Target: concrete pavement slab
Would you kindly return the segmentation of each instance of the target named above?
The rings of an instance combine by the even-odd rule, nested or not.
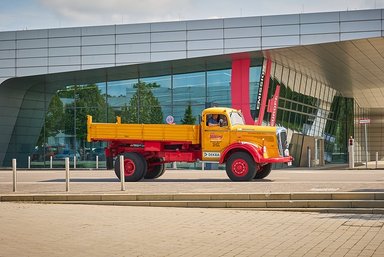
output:
[[[161,256],[361,256],[384,256],[384,215],[366,214],[339,214],[280,212],[266,212],[250,210],[218,209],[194,209],[150,207],[102,206],[68,205],[53,205],[0,203],[0,256]]]

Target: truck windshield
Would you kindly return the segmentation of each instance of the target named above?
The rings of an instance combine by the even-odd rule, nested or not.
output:
[[[244,120],[242,114],[238,112],[231,112],[230,115],[231,124],[234,125],[244,125]]]

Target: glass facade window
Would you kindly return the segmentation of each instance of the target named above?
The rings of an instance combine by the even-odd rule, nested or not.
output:
[[[176,124],[181,124],[187,108],[190,104],[195,121],[199,122],[201,113],[206,107],[217,106],[231,107],[232,103],[231,94],[231,71],[230,67],[219,69],[141,77],[130,79],[114,81],[109,81],[106,73],[104,81],[80,85],[70,85],[52,94],[42,90],[49,104],[43,107],[46,111],[45,122],[32,155],[32,167],[49,167],[51,155],[54,167],[64,167],[64,157],[77,158],[77,167],[95,168],[96,155],[100,159],[99,167],[105,167],[104,142],[90,143],[86,142],[86,115],[92,115],[95,122],[115,122],[117,116],[121,117],[123,123],[165,123],[167,115],[173,115]],[[310,158],[325,162],[335,162],[346,161],[346,139],[353,131],[353,123],[349,117],[353,114],[353,100],[341,97],[335,90],[311,77],[277,63],[273,63],[268,94],[268,100],[273,96],[278,85],[280,86],[280,93],[276,121],[276,125],[287,127],[291,153],[295,158],[295,166],[302,166],[305,158],[304,154],[308,146],[316,149],[317,155]],[[255,119],[256,104],[262,77],[263,65],[259,65],[250,67],[249,88],[249,103],[252,115]],[[267,126],[272,114],[265,112],[263,124]],[[316,143],[311,144],[305,141],[309,139]],[[154,116],[158,119],[147,119]]]

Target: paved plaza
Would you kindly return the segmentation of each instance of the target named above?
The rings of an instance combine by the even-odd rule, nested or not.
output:
[[[112,170],[71,170],[70,194],[85,193],[89,194],[98,193],[150,194],[185,193],[249,193],[294,192],[384,192],[384,170],[319,170],[297,169],[272,170],[270,175],[265,179],[246,182],[234,182],[230,181],[224,170],[167,170],[163,176],[154,180],[144,180],[133,183],[126,183],[126,192],[120,192],[120,183]],[[17,193],[45,193],[49,194],[65,192],[65,170],[19,170],[18,175]],[[0,173],[0,194],[12,193],[12,171],[3,169]]]
[[[288,212],[267,212],[251,210],[144,207],[70,205],[12,203],[0,203],[0,256],[378,256],[384,256],[384,216],[369,214],[331,214]]]

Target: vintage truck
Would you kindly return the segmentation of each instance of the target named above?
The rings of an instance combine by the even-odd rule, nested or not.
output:
[[[152,179],[160,177],[165,171],[165,164],[172,162],[216,161],[221,164],[225,163],[227,176],[233,181],[249,181],[253,179],[260,179],[270,175],[272,163],[286,163],[291,166],[292,158],[289,154],[286,129],[276,127],[245,125],[241,111],[229,108],[220,107],[206,108],[202,113],[200,125],[152,124],[121,124],[121,118],[117,117],[117,123],[92,123],[92,117],[88,115],[87,126],[87,142],[98,141],[107,141],[108,145],[105,150],[107,162],[107,168],[113,168],[113,161],[116,175],[120,180],[120,158],[115,158],[124,154],[124,171],[125,181],[138,181],[142,179]]]

